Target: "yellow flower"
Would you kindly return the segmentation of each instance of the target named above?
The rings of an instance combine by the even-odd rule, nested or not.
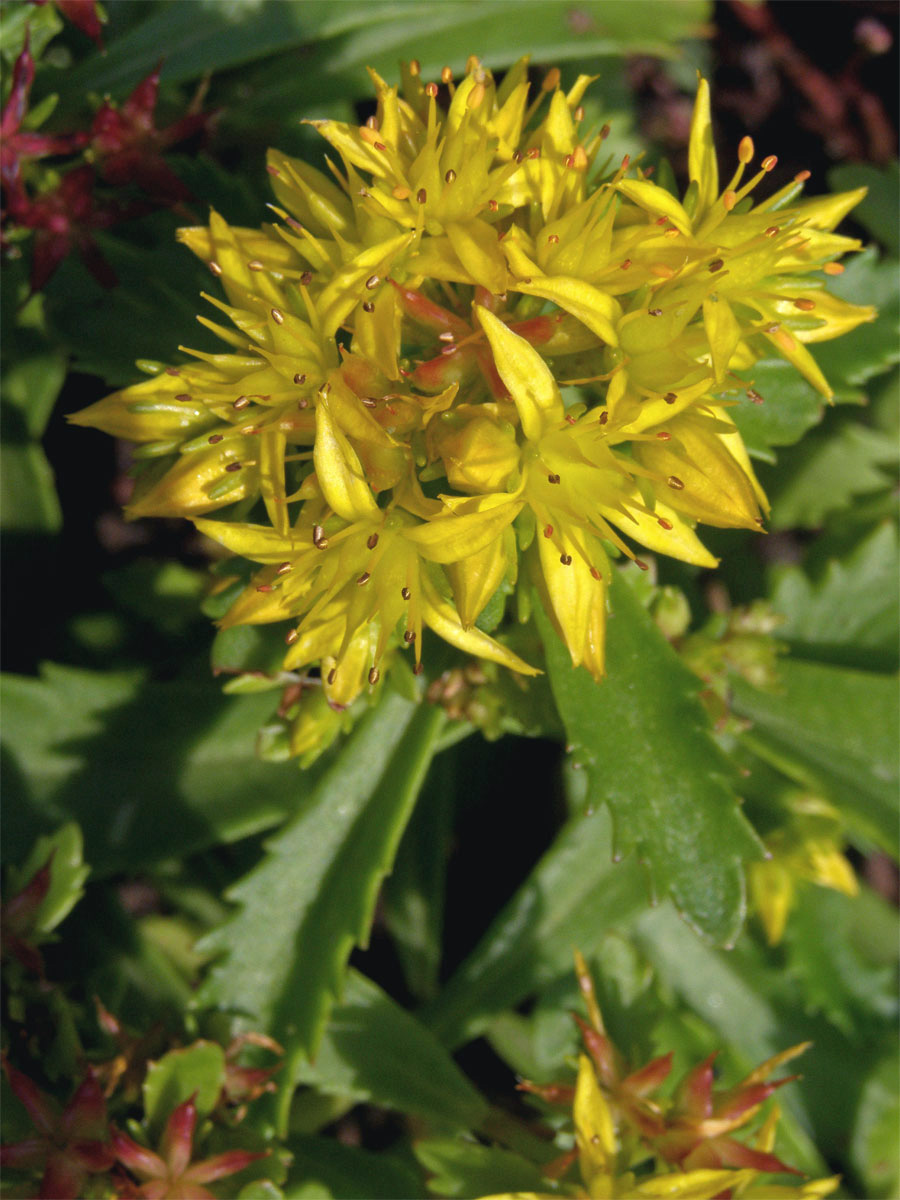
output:
[[[788,798],[789,821],[765,837],[768,859],[749,864],[748,882],[752,900],[771,946],[781,941],[799,884],[808,882],[853,896],[858,893],[858,884],[854,871],[842,851],[843,841],[838,812],[819,797],[797,792]]]
[[[533,669],[476,626],[492,598],[534,585],[576,663],[603,676],[608,552],[634,557],[631,542],[699,566],[716,565],[694,532],[695,522],[755,530],[768,509],[739,433],[727,414],[735,376],[774,347],[827,396],[828,388],[806,345],[842,334],[873,313],[830,297],[823,285],[836,257],[859,244],[831,232],[862,192],[803,202],[800,180],[753,208],[751,192],[774,165],[768,158],[748,184],[742,178],[756,151],[744,138],[735,175],[721,193],[712,146],[708,87],[700,81],[690,143],[690,186],[681,201],[625,162],[596,176],[592,170],[606,133],[583,130],[585,75],[566,93],[552,70],[532,100],[525,59],[498,84],[474,56],[463,79],[426,83],[411,63],[398,89],[372,73],[378,112],[362,126],[330,121],[312,123],[339,158],[330,175],[273,150],[268,158],[275,222],[256,228],[231,227],[214,211],[207,226],[181,230],[181,241],[207,264],[224,295],[205,297],[224,317],[200,321],[225,344],[222,353],[189,352],[185,365],[142,364],[152,378],[117,392],[73,418],[137,443],[138,476],[128,516],[187,516],[226,548],[263,566],[224,623],[290,621],[286,669],[321,676],[326,700],[341,707],[376,682],[390,649],[413,645],[417,664],[424,625],[461,650],[526,673]],[[317,720],[310,719],[293,740],[305,752]]]

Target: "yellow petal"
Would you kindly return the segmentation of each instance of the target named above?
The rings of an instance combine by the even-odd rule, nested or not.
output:
[[[420,578],[422,597],[423,617],[427,625],[439,636],[465,653],[497,663],[521,674],[532,676],[542,674],[494,639],[475,628],[465,629],[453,605],[442,597],[428,577],[427,571],[422,570]]]
[[[473,625],[504,579],[511,563],[515,563],[516,555],[513,531],[508,527],[502,534],[479,551],[458,562],[448,564],[447,573],[450,580],[458,613],[464,629]]]
[[[545,431],[563,419],[564,408],[560,393],[550,369],[535,349],[524,339],[514,333],[486,308],[476,305],[475,311],[489,341],[498,372],[516,406],[525,436],[536,443]]]
[[[334,512],[350,521],[369,518],[377,515],[378,508],[363,472],[358,456],[343,433],[332,418],[327,400],[320,398],[317,407],[317,424],[314,457],[317,478],[325,499]]]
[[[574,316],[606,343],[614,346],[618,344],[618,337],[614,323],[621,315],[621,307],[614,297],[579,279],[565,276],[539,276],[528,281],[521,281],[513,284],[514,290],[549,300]]]
[[[478,499],[486,502],[498,501],[489,506],[487,502],[478,508],[460,515],[442,516],[405,531],[405,537],[414,543],[423,557],[433,562],[444,563],[457,562],[479,552],[496,540],[513,521],[523,507],[523,501],[491,496]]]
[[[719,187],[717,160],[713,137],[710,102],[710,89],[707,81],[700,76],[698,80],[698,89],[693,112],[690,134],[688,167],[690,181],[697,184],[698,198],[695,221],[699,222],[717,199]]]
[[[289,528],[289,516],[287,507],[284,474],[284,459],[286,443],[285,434],[277,430],[265,430],[259,436],[259,466],[260,490],[270,519],[277,532],[283,536],[287,536]]]
[[[600,1088],[593,1065],[588,1057],[580,1054],[573,1110],[580,1169],[585,1182],[590,1190],[596,1176],[614,1173],[618,1152],[618,1144],[611,1110]]]
[[[448,223],[446,229],[452,248],[462,264],[476,282],[494,294],[501,294],[506,290],[507,282],[506,260],[497,238],[497,229],[476,218],[463,223]]]
[[[722,295],[706,297],[702,304],[705,329],[710,348],[713,367],[717,383],[722,381],[730,366],[732,357],[742,337],[741,329],[727,300]]]
[[[635,204],[656,217],[665,217],[680,231],[685,234],[691,234],[691,221],[681,204],[665,189],[647,180],[638,180],[624,179],[615,185],[619,191]]]

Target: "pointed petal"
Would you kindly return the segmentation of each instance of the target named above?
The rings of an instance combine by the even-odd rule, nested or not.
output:
[[[427,572],[423,570],[421,574],[423,616],[426,624],[443,639],[464,652],[499,664],[524,675],[537,675],[541,673],[491,637],[476,628],[465,630],[452,604],[442,597],[428,577]]]
[[[204,1183],[212,1182],[239,1172],[255,1161],[268,1155],[271,1151],[253,1152],[242,1150],[233,1150],[191,1165],[184,1173],[182,1177],[185,1181]]]
[[[510,500],[506,497],[488,496],[478,500],[488,501],[500,499],[500,503],[479,505],[478,509],[459,515],[437,517],[427,523],[405,531],[405,536],[415,544],[422,556],[434,562],[451,563],[463,560],[492,544],[512,522],[524,506],[522,500]]]
[[[475,311],[489,341],[497,369],[516,406],[525,436],[536,443],[546,430],[563,419],[564,408],[558,388],[549,367],[529,343],[514,333],[486,308],[476,305]]]
[[[374,518],[378,513],[378,508],[363,472],[358,456],[343,433],[332,418],[327,400],[320,399],[317,409],[317,426],[314,456],[317,479],[327,502],[336,513],[350,521]]]
[[[574,316],[606,343],[614,346],[618,344],[618,337],[614,323],[621,314],[621,307],[614,297],[579,279],[567,276],[540,276],[527,282],[523,281],[515,283],[514,289],[527,295],[538,296],[551,301]]]
[[[697,94],[694,107],[690,133],[688,166],[690,182],[697,184],[698,198],[695,221],[699,222],[717,199],[719,186],[717,160],[713,138],[709,86],[706,80],[699,76]]]

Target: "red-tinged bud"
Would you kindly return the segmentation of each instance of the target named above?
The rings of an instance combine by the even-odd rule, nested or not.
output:
[[[99,8],[95,0],[56,0],[56,7],[65,17],[83,33],[92,39],[103,50],[102,27]]]
[[[4,1070],[13,1092],[26,1110],[36,1128],[43,1134],[49,1134],[55,1129],[60,1117],[60,1111],[55,1102],[38,1088],[31,1079],[11,1065],[5,1055],[2,1061]]]
[[[93,1070],[89,1069],[85,1078],[78,1088],[62,1116],[60,1123],[60,1129],[68,1139],[81,1141],[100,1140],[105,1137],[107,1128],[106,1101],[100,1084]]]
[[[564,1104],[569,1105],[574,1101],[575,1090],[572,1085],[558,1084],[539,1085],[527,1080],[521,1080],[516,1085],[516,1089],[536,1096],[545,1102],[551,1104]]]
[[[679,1105],[682,1111],[694,1118],[705,1118],[711,1116],[713,1112],[712,1092],[714,1080],[713,1064],[718,1052],[714,1052],[686,1076],[679,1087],[678,1092]]]
[[[645,1066],[627,1077],[627,1086],[630,1093],[641,1097],[647,1095],[661,1085],[668,1076],[671,1070],[673,1057],[673,1051],[668,1053],[653,1060]]]
[[[137,1142],[113,1126],[111,1132],[111,1143],[117,1161],[134,1173],[145,1178],[163,1178],[166,1174],[166,1165],[160,1156]]]
[[[202,1184],[215,1181],[239,1172],[257,1160],[268,1156],[270,1151],[255,1152],[240,1150],[235,1150],[224,1153],[191,1166],[182,1175],[183,1181]]]
[[[197,1119],[196,1093],[176,1108],[169,1117],[163,1135],[160,1148],[161,1154],[166,1161],[172,1176],[177,1177],[183,1174],[191,1158],[192,1142]]]
[[[601,1081],[607,1088],[614,1089],[619,1077],[619,1072],[616,1053],[609,1039],[589,1025],[576,1014],[575,1019],[580,1029],[585,1046],[597,1069]]]

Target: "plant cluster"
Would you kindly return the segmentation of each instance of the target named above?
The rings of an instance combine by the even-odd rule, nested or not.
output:
[[[731,125],[719,67],[732,52],[785,91],[784,112],[832,95],[800,74],[787,7],[723,7],[717,36],[708,0],[541,0],[436,6],[423,0],[205,0],[199,4],[8,0],[0,33],[3,214],[2,522],[8,667],[3,679],[2,1194],[12,1197],[235,1197],[245,1200],[676,1196],[688,1200],[897,1194],[897,579],[897,170],[844,162],[824,181],[807,170],[855,144],[851,108],[885,160],[890,121],[867,90],[892,43],[888,26],[832,5],[857,42],[834,79],[854,90],[836,139],[759,125],[760,96],[741,95],[742,126]],[[639,129],[636,88],[655,120],[672,162]],[[729,45],[729,13],[751,31]]]

